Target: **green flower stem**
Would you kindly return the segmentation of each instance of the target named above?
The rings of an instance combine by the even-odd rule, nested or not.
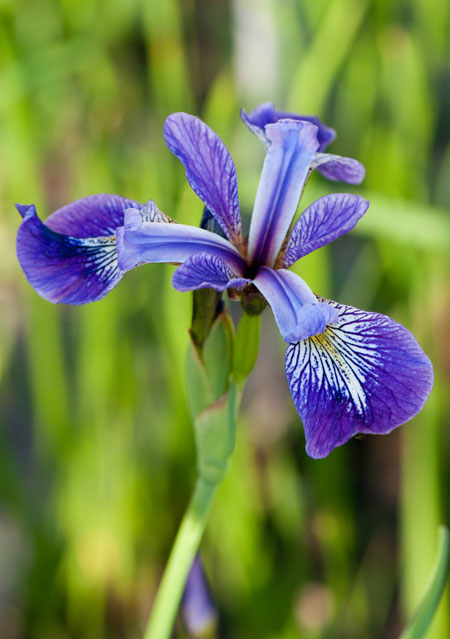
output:
[[[217,315],[218,303],[215,291],[209,291],[206,297],[194,297],[194,314],[187,360],[187,387],[190,411],[192,416],[197,453],[198,476],[194,491],[180,526],[155,600],[144,639],[169,639],[174,623],[188,574],[201,540],[205,528],[216,489],[225,475],[234,449],[237,413],[245,381],[255,362],[259,343],[259,318],[243,316],[236,340],[237,354],[232,358],[234,334],[231,320],[224,310]]]
[[[208,518],[213,498],[218,484],[207,481],[200,476],[197,480],[193,494],[178,531],[153,607],[150,619],[145,634],[145,639],[168,639],[171,633],[189,570],[199,546],[202,535]]]

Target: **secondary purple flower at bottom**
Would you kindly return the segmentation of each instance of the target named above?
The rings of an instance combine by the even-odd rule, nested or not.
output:
[[[194,637],[211,636],[211,632],[214,628],[217,622],[217,611],[213,602],[200,556],[201,555],[197,554],[191,566],[185,586],[180,608],[189,635]]]
[[[180,263],[173,277],[173,286],[182,292],[208,287],[220,291],[233,288],[235,297],[259,294],[270,304],[283,339],[287,342],[286,370],[290,392],[304,425],[308,455],[319,459],[357,433],[386,433],[414,416],[423,406],[431,390],[433,379],[432,365],[411,333],[387,316],[362,311],[317,297],[300,277],[287,269],[299,259],[350,231],[366,211],[369,205],[363,198],[346,193],[322,197],[306,209],[292,228],[292,223],[303,188],[313,168],[321,166],[326,177],[358,184],[365,173],[359,162],[322,152],[335,134],[316,119],[277,113],[269,104],[260,109],[243,116],[248,126],[262,138],[267,152],[257,192],[247,243],[242,236],[237,181],[233,159],[219,137],[199,119],[181,112],[168,117],[163,131],[168,147],[184,164],[187,180],[223,230],[224,237],[196,227],[173,223],[151,200],[144,206],[117,196],[93,196],[57,211],[43,225],[35,216],[34,207],[18,207],[25,216],[18,235],[18,258],[32,286],[48,300],[81,303],[102,298],[119,280],[124,272],[145,263]]]

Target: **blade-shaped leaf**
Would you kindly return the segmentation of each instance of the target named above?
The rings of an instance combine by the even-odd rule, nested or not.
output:
[[[401,635],[399,639],[425,639],[427,631],[433,620],[443,593],[448,574],[449,562],[450,541],[449,530],[444,526],[440,526],[438,532],[439,536],[438,541],[438,548],[434,565],[431,572],[430,579],[421,603],[408,626]]]

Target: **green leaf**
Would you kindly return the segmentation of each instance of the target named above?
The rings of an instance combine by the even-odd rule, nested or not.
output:
[[[416,613],[408,626],[401,635],[400,639],[424,639],[427,631],[434,617],[443,593],[448,574],[449,560],[449,530],[444,526],[440,526],[438,531],[439,535],[438,542],[438,549],[434,566],[431,572],[430,580],[420,605]]]
[[[408,247],[423,250],[448,252],[450,248],[450,232],[447,211],[439,208],[412,201],[408,201],[397,198],[390,198],[371,192],[367,192],[363,195],[372,202],[369,211],[355,228],[355,233],[377,238]]]
[[[191,337],[187,352],[186,365],[187,393],[190,412],[193,420],[209,406],[224,395],[228,388],[231,367],[234,333],[233,322],[225,310],[217,317],[207,338],[201,349]]]
[[[260,337],[260,315],[250,315],[244,312],[238,326],[235,338],[233,356],[233,376],[238,387],[242,386],[248,376],[254,367],[258,354]]]
[[[217,317],[205,342],[203,348],[203,361],[210,386],[215,399],[220,398],[227,391],[231,367],[234,332],[232,321],[225,310]]]
[[[376,192],[359,189],[358,193],[370,201],[370,206],[368,211],[358,223],[352,232],[353,234],[376,239],[412,249],[427,251],[434,253],[438,251],[447,254],[450,250],[450,227],[448,223],[448,212],[443,208],[421,202],[383,195]],[[306,197],[302,201],[307,205],[324,194],[317,185],[311,184]]]
[[[328,5],[321,22],[314,34],[313,40],[308,50],[301,55],[299,67],[293,78],[290,94],[287,105],[288,109],[298,111],[301,104],[301,110],[306,113],[310,112],[320,114],[326,104],[329,94],[336,79],[339,69],[350,49],[363,20],[369,6],[368,0],[336,0]],[[329,42],[333,42],[333,55],[329,55]],[[316,73],[319,68],[321,73]]]
[[[209,382],[205,367],[201,359],[199,351],[191,339],[188,346],[186,358],[186,371],[187,395],[190,413],[193,420],[208,406],[215,401],[211,386]]]
[[[194,421],[194,427],[197,450],[198,471],[200,476],[211,483],[218,483],[224,476],[228,467],[228,461],[234,449],[237,411],[237,394],[235,386],[231,384],[228,392],[200,413]]]

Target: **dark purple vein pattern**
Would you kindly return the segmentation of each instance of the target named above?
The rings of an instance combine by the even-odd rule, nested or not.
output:
[[[217,134],[199,119],[186,113],[174,113],[167,118],[164,127],[164,136],[168,147],[179,159],[185,167],[187,180],[194,191],[214,216],[229,239],[237,245],[241,243],[241,219],[239,205],[237,177],[234,163],[228,150]]]
[[[359,196],[350,194],[334,194],[322,197],[311,204],[303,213],[294,226],[288,241],[283,263],[283,268],[288,268],[302,257],[327,244],[353,229],[359,220],[365,213],[370,203]]]
[[[229,288],[241,288],[247,284],[251,283],[251,279],[239,277],[220,257],[206,253],[197,253],[186,260],[182,265],[178,267],[173,276],[172,281],[174,288],[182,292],[204,288],[212,288],[218,291],[223,291]]]
[[[343,444],[357,433],[384,434],[412,418],[421,410],[431,391],[433,383],[433,372],[431,363],[410,331],[387,316],[346,306],[327,300],[339,313],[338,321],[320,335],[289,345],[286,354],[286,372],[291,395],[304,425],[307,452],[312,458],[326,457],[332,449]]]
[[[44,298],[53,303],[84,304],[102,299],[120,280],[123,274],[118,265],[115,232],[117,227],[123,224],[125,209],[142,206],[136,201],[114,195],[101,194],[87,197],[72,203],[60,209],[47,218],[45,224],[40,220],[33,205],[16,205],[23,219],[17,234],[17,254],[19,262],[31,286]]]

